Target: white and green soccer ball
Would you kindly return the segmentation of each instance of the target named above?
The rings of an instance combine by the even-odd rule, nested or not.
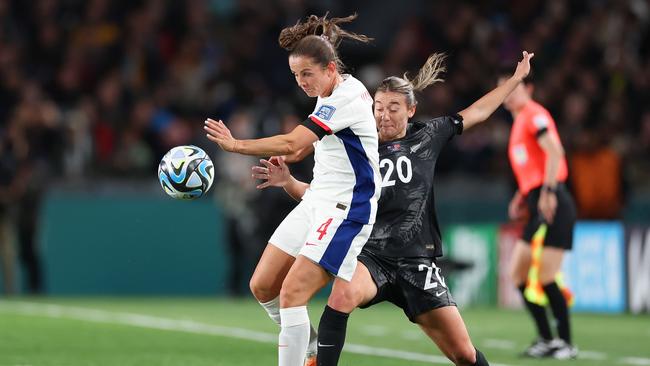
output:
[[[173,198],[184,200],[192,200],[202,196],[210,189],[214,179],[214,166],[209,156],[201,148],[191,145],[179,146],[173,148],[163,156],[158,168],[158,175],[159,181],[164,191]]]

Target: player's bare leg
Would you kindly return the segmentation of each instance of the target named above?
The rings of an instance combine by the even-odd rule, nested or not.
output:
[[[528,276],[528,272],[531,264],[532,252],[529,244],[519,238],[516,243],[512,255],[510,266],[510,274],[513,281],[517,286],[525,284]]]
[[[279,297],[282,283],[294,262],[295,258],[272,244],[270,242],[266,247],[258,263],[250,281],[250,289],[253,294],[267,312],[269,316],[276,324],[280,325],[281,321],[280,312],[280,302]],[[306,354],[306,358],[315,360],[315,356],[317,351],[317,332],[310,324],[310,343]]]
[[[328,301],[327,305],[324,310],[319,323],[318,338],[318,347],[317,362],[318,366],[330,366],[337,365],[340,357],[341,351],[345,342],[347,323],[349,315],[357,306],[367,303],[375,297],[377,293],[377,288],[366,266],[362,263],[358,262],[352,278],[349,282],[336,277]]]
[[[330,296],[329,296],[327,305],[332,308],[340,312],[350,313],[358,306],[366,303],[373,299],[377,293],[377,288],[367,267],[362,262],[357,262],[355,272],[350,282],[337,278],[335,279]]]
[[[546,284],[555,281],[556,275],[560,271],[565,252],[565,250],[560,248],[545,246],[542,251],[540,268],[539,277],[541,283]]]
[[[284,280],[295,260],[295,258],[272,244],[268,243],[256,267],[249,284],[251,291],[257,300],[262,303],[270,301],[278,297]]]
[[[447,306],[429,311],[416,317],[415,321],[421,328],[434,342],[445,355],[456,365],[472,365],[483,366],[488,364],[483,355],[473,346],[466,328],[458,310],[455,306]]]
[[[280,366],[302,366],[308,348],[310,336],[310,323],[306,305],[313,295],[331,281],[331,275],[320,266],[304,256],[299,255],[284,280],[280,293],[280,305],[281,327],[278,346],[279,347],[278,358]]]

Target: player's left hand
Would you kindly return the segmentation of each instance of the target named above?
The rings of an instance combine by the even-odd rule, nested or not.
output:
[[[208,118],[205,122],[204,128],[207,133],[207,138],[212,141],[216,143],[225,151],[231,152],[235,152],[238,140],[234,139],[230,131],[221,120],[217,121]]]
[[[530,70],[530,61],[534,55],[534,53],[529,53],[526,51],[522,52],[523,57],[521,61],[518,62],[516,69],[513,76],[516,80],[521,81],[529,74]]]
[[[555,193],[546,191],[542,191],[538,203],[538,208],[542,216],[549,225],[553,222],[557,207],[557,197]]]
[[[288,184],[290,177],[291,177],[289,168],[285,162],[284,157],[274,156],[268,160],[264,159],[260,159],[260,163],[264,166],[252,166],[252,178],[255,179],[264,180],[264,182],[256,186],[257,189],[263,189],[270,186],[283,187]]]

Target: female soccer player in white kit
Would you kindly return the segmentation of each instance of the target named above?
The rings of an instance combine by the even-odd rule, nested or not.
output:
[[[357,258],[371,231],[375,218],[381,186],[381,181],[378,165],[378,137],[372,110],[372,98],[362,83],[350,75],[341,74],[341,63],[335,49],[344,37],[366,42],[369,38],[344,31],[337,24],[354,20],[357,15],[344,18],[309,17],[306,22],[283,29],[279,39],[280,45],[289,51],[289,64],[299,86],[311,97],[318,97],[315,109],[303,123],[288,134],[253,140],[236,140],[222,121],[207,120],[205,126],[208,137],[226,151],[255,156],[285,155],[295,159],[303,156],[314,148],[313,180],[299,205],[284,219],[270,239],[251,280],[252,292],[271,316],[281,327],[279,338],[279,366],[302,366],[310,340],[310,323],[306,307],[308,300],[335,276],[335,281],[350,281],[356,268]]]

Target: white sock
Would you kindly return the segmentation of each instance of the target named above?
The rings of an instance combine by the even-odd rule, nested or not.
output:
[[[310,335],[309,342],[307,350],[307,356],[311,357],[317,354],[318,343],[318,334],[316,330],[310,325]]]
[[[269,316],[276,324],[280,325],[280,315],[279,300],[279,296],[267,302],[259,302],[261,306],[265,309]]]
[[[279,366],[303,366],[306,353],[309,341],[310,333],[310,322],[306,306],[300,306],[288,308],[280,309],[281,323],[281,331],[279,336],[278,351],[278,356]]]
[[[279,296],[267,302],[260,302],[260,305],[265,309],[269,316],[276,324],[280,325],[280,319]],[[311,356],[317,354],[317,341],[318,339],[317,332],[310,323],[310,334],[309,343],[307,351],[307,355]]]

